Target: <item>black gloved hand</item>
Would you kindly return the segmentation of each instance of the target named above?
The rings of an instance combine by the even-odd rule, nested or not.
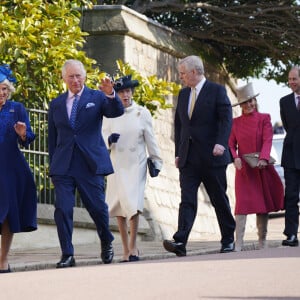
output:
[[[159,174],[160,170],[155,168],[153,174],[152,178],[153,177],[157,177]]]
[[[147,162],[149,173],[151,177],[157,177],[160,171],[160,170],[156,168],[154,162],[150,159],[152,158],[148,157]]]
[[[116,143],[118,140],[120,136],[121,135],[117,133],[113,133],[108,137],[108,141],[109,147],[112,143]]]

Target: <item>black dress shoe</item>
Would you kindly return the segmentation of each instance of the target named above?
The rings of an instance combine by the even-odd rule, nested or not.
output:
[[[220,250],[220,253],[224,253],[233,252],[235,248],[235,245],[233,241],[232,243],[226,244],[222,244],[222,246]]]
[[[175,253],[178,256],[186,256],[186,249],[184,244],[180,242],[177,242],[173,240],[164,240],[163,245],[165,249],[169,252]]]
[[[71,255],[64,255],[60,258],[62,259],[56,264],[56,268],[64,268],[71,267],[75,266],[75,260],[73,256]]]
[[[296,235],[290,235],[292,236],[288,236],[287,239],[282,241],[282,245],[285,246],[292,246],[290,247],[298,246],[298,242],[299,243]]]
[[[104,264],[108,264],[112,262],[114,255],[113,247],[111,242],[106,243],[104,242],[102,243],[101,241],[101,258]]]

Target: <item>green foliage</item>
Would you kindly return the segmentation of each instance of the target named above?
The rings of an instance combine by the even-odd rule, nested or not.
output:
[[[77,5],[84,6],[91,6],[92,1],[70,1],[58,0],[54,1],[32,0],[12,0],[8,1],[1,1],[0,16],[0,59],[1,63],[8,63],[11,67],[17,79],[16,92],[14,95],[14,99],[24,102],[26,101],[26,106],[43,109],[47,109],[49,101],[63,91],[64,87],[61,77],[61,68],[66,59],[72,58],[81,60],[85,65],[91,74],[88,78],[94,79],[98,70],[92,68],[95,61],[86,57],[86,53],[80,50],[85,42],[84,38],[87,34],[81,31],[79,24],[81,15],[80,10],[76,9]]]
[[[146,106],[152,114],[154,116],[158,109],[167,109],[172,107],[172,105],[168,103],[166,98],[171,95],[177,95],[181,87],[181,86],[173,82],[168,82],[159,78],[155,75],[147,76],[142,76],[139,72],[135,70],[127,63],[122,62],[122,60],[116,60],[118,70],[115,75],[115,79],[124,76],[128,75],[132,75],[132,79],[139,80],[139,86],[135,88],[135,91],[133,97],[136,102],[143,106]],[[104,78],[105,73],[100,74],[100,78]]]
[[[93,1],[82,0],[75,1],[55,0],[51,1],[39,0],[11,0],[9,1],[1,1],[0,14],[0,63],[9,63],[17,79],[16,90],[14,99],[24,103],[28,107],[40,109],[48,109],[48,102],[66,89],[61,78],[61,68],[65,61],[71,58],[81,60],[87,69],[87,85],[93,88],[97,88],[100,70],[96,67],[96,61],[87,57],[85,52],[81,50],[85,42],[85,38],[88,34],[80,30],[80,20],[81,16],[80,7],[92,7]],[[119,61],[118,66],[121,75],[131,73],[142,83],[137,89],[135,95],[137,102],[148,107],[153,115],[158,108],[165,109],[171,107],[166,102],[166,96],[178,93],[178,86],[174,83],[169,83],[159,79],[155,76],[143,77],[137,72],[131,69],[130,66]]]

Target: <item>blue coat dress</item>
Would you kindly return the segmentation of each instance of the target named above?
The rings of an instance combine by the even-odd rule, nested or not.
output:
[[[37,218],[36,214],[37,208],[37,197],[36,188],[32,173],[26,160],[19,148],[18,143],[22,146],[26,147],[34,140],[35,136],[31,129],[27,113],[24,106],[20,103],[7,100],[0,111],[0,199],[0,227],[7,217],[11,233],[15,233],[32,231],[37,229]],[[14,125],[17,121],[25,122],[27,127],[26,132],[26,140],[22,141],[15,132]]]

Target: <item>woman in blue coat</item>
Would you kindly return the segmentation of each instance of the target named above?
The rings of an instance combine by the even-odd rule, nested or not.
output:
[[[26,147],[34,140],[35,136],[31,129],[28,117],[24,106],[20,103],[9,100],[11,95],[15,90],[13,84],[16,80],[12,77],[12,73],[7,64],[0,66],[0,166],[0,189],[1,193],[0,198],[0,225],[1,241],[0,264],[0,273],[7,273],[11,271],[8,262],[8,256],[14,233],[32,231],[37,229],[36,217],[37,199],[36,188],[31,170],[19,148],[18,143],[22,146]]]

